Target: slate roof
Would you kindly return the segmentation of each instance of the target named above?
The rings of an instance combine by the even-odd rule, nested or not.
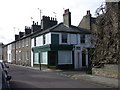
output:
[[[35,34],[35,36],[38,35],[50,32],[60,32],[69,33],[73,33],[86,34],[91,34],[91,31],[89,30],[78,27],[72,25],[69,27],[66,25],[62,23],[60,23],[52,27],[45,30],[39,31],[39,32]]]

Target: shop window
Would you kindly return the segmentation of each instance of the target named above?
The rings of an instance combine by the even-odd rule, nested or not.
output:
[[[72,64],[72,52],[70,51],[58,51],[58,64]]]

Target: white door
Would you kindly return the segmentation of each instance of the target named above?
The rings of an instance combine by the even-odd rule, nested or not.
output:
[[[81,63],[80,52],[76,52],[75,57],[75,69],[79,69],[81,67]]]

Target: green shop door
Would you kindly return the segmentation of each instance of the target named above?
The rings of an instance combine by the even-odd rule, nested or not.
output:
[[[49,61],[49,66],[56,66],[57,54],[57,52],[55,51],[49,51],[48,54],[49,59],[48,63]]]

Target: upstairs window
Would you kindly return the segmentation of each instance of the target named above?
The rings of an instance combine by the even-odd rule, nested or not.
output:
[[[26,40],[26,46],[28,46],[29,39],[27,37]]]
[[[22,59],[24,62],[24,52],[22,50]]]
[[[21,42],[19,40],[19,49],[21,46]]]
[[[22,47],[24,47],[24,38],[22,41]]]
[[[65,33],[63,34],[62,35],[62,43],[67,43],[67,34]]]
[[[17,48],[19,48],[19,42],[18,40],[16,47]]]
[[[85,43],[85,35],[80,35],[80,39],[81,41],[79,42],[84,43]]]
[[[12,49],[15,49],[15,44],[13,42],[12,47]]]

